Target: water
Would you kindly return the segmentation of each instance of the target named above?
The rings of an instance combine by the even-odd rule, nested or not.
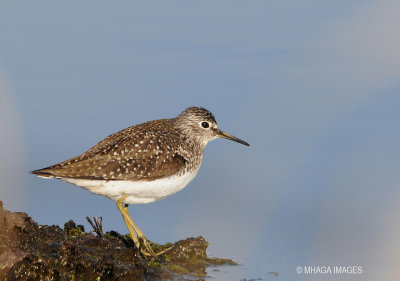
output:
[[[104,230],[127,231],[113,201],[65,183],[33,177],[27,172],[76,156],[112,132],[147,120],[174,116],[188,106],[202,105],[214,112],[221,128],[249,142],[251,146],[247,147],[224,140],[213,141],[206,149],[203,165],[196,179],[185,189],[172,197],[153,204],[133,206],[129,209],[133,218],[150,239],[160,242],[175,241],[186,237],[203,235],[210,244],[210,255],[235,259],[241,265],[209,269],[210,280],[396,280],[400,274],[396,268],[399,257],[398,191],[400,159],[398,60],[397,44],[399,19],[395,12],[399,7],[395,1],[337,1],[330,3],[311,1],[306,5],[297,1],[276,4],[263,1],[247,2],[223,1],[218,3],[177,1],[153,5],[141,2],[113,3],[96,1],[82,3],[78,9],[68,4],[56,3],[16,5],[10,2],[0,10],[0,22],[2,26],[0,108],[2,140],[0,164],[0,176],[4,185],[0,194],[8,209],[27,212],[41,224],[63,224],[71,218],[87,227],[85,216],[104,216]],[[333,268],[360,266],[363,272],[342,274],[322,273],[304,273],[305,269]]]

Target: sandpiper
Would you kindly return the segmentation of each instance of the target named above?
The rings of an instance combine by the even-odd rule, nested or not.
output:
[[[248,143],[219,129],[213,113],[202,107],[189,107],[176,117],[169,119],[160,119],[129,127],[109,136],[79,156],[48,167],[29,172],[45,178],[56,178],[71,183],[89,190],[94,193],[103,195],[117,202],[117,206],[127,226],[135,244],[145,256],[155,257],[160,254],[154,252],[143,233],[137,226],[131,218],[128,211],[128,205],[148,203],[163,199],[183,189],[196,175],[201,165],[204,149],[208,142],[217,138],[225,138],[249,146]]]

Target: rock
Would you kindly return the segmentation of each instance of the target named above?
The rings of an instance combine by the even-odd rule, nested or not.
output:
[[[25,223],[28,216],[24,213],[13,213],[8,211],[1,208],[0,211],[0,269],[7,268],[11,267],[14,263],[23,259],[27,254],[20,246],[20,241],[19,232],[24,229]],[[0,200],[1,204],[2,207],[2,202]]]
[[[85,233],[83,226],[77,225],[71,220],[64,225],[64,230],[57,226],[43,226],[39,225],[25,213],[14,213],[0,208],[0,280],[117,280],[183,280],[206,277],[206,268],[211,265],[228,264],[235,264],[232,260],[207,258],[206,249],[209,243],[201,237],[184,239],[173,244],[158,245],[152,242],[152,247],[158,252],[173,245],[172,249],[160,256],[158,260],[150,260],[143,257],[139,252],[128,235],[124,236],[114,231],[108,232],[102,238],[95,236],[91,233]]]

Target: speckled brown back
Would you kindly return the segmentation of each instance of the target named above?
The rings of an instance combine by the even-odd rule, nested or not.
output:
[[[161,119],[130,127],[109,136],[94,146],[84,153],[74,158],[43,169],[32,171],[31,173],[46,177],[67,178],[97,179],[102,180],[152,180],[177,174],[182,175],[190,169],[200,165],[202,156],[202,148],[198,147],[192,147],[197,145],[187,140],[183,134],[175,124],[174,119]],[[197,153],[187,153],[196,149]]]

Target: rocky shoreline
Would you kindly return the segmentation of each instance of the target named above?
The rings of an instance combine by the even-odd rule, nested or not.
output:
[[[114,231],[107,232],[101,238],[91,232],[87,233],[82,226],[76,224],[72,221],[67,222],[63,229],[58,226],[39,225],[25,213],[5,211],[0,200],[0,280],[122,280],[202,280],[207,274],[206,267],[227,264],[237,264],[230,259],[214,258],[207,257],[206,250],[209,244],[203,237],[189,238],[177,242],[173,244],[169,243],[165,245],[151,244],[157,252],[172,245],[172,249],[160,256],[158,260],[144,258],[139,252],[128,235],[122,235]]]

